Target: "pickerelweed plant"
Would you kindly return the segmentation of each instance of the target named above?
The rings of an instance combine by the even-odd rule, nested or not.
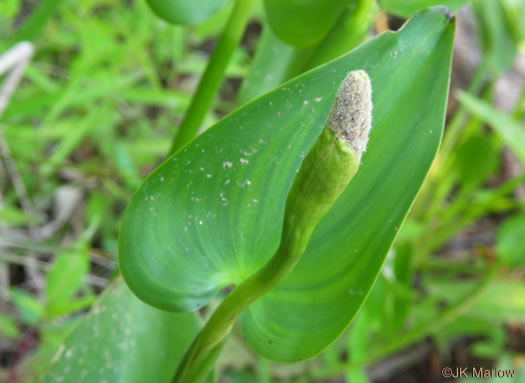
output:
[[[301,258],[309,242],[312,232],[319,221],[335,202],[344,190],[357,171],[362,154],[366,148],[371,122],[371,94],[370,81],[365,71],[354,71],[349,73],[342,83],[324,129],[301,165],[287,198],[280,244],[274,255],[264,266],[239,284],[215,311],[192,345],[179,367],[175,381],[180,382],[198,381],[206,374],[210,365],[217,356],[237,317],[254,302],[281,282],[294,268]],[[142,273],[135,268],[140,259],[134,259],[139,253],[126,252],[121,258],[121,270],[128,283],[137,287],[138,294],[145,293],[144,297],[146,301],[158,292],[159,285],[146,286],[142,282],[150,277],[150,271],[147,267],[141,267]],[[133,231],[122,231],[121,244],[126,247],[134,247],[134,238],[141,240],[140,234]],[[157,301],[160,306],[184,310],[184,304],[170,297],[164,301]],[[222,288],[232,281],[227,279],[222,284]]]
[[[193,140],[210,106],[232,50],[237,45],[247,17],[246,2],[236,1],[233,7],[229,23],[219,42],[174,143],[173,154],[148,177],[127,208],[121,230],[119,247],[120,265],[127,286],[117,279],[95,306],[91,314],[64,345],[41,381],[50,382],[59,377],[65,381],[94,380],[137,382],[197,382],[214,374],[208,374],[237,318],[247,343],[259,354],[274,361],[293,362],[311,358],[327,347],[346,329],[364,301],[434,159],[442,134],[448,93],[454,21],[441,7],[418,12],[400,31],[383,33],[348,53],[291,80],[234,111]],[[306,47],[295,50],[293,64],[283,71],[281,81],[327,60],[338,50],[315,49],[348,8],[336,6],[325,21],[308,25],[308,20],[324,14],[325,2],[310,2],[315,6],[297,6],[297,14],[309,16],[295,27],[279,21],[291,11],[290,2],[265,1],[267,16],[276,36],[286,36],[289,43],[303,42]],[[227,286],[234,287],[201,330],[197,313]],[[170,14],[158,1],[150,0],[153,10],[167,19],[193,13],[191,5],[175,2],[183,8]],[[200,1],[202,14],[214,12],[220,2]],[[95,368],[81,367],[80,359],[70,357],[84,351]],[[368,131],[372,120],[373,126],[367,147]],[[315,35],[303,35],[319,27]],[[145,303],[137,300],[126,286]]]

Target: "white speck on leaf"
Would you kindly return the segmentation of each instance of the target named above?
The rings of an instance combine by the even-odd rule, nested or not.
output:
[[[357,290],[349,289],[348,291],[350,295],[357,296],[363,296],[363,294],[362,290]]]

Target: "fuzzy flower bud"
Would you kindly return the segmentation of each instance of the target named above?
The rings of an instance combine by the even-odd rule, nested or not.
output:
[[[359,160],[366,150],[372,118],[371,112],[372,108],[371,87],[370,80],[366,72],[362,70],[349,72],[341,85],[338,92],[327,122],[327,126],[340,137],[350,144],[355,151]]]

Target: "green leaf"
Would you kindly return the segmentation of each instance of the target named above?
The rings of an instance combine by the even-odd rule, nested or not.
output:
[[[492,70],[498,75],[510,69],[517,53],[517,45],[518,41],[515,38],[514,31],[510,21],[506,16],[502,1],[473,0],[472,5],[477,21],[480,38],[483,47],[484,53]]]
[[[37,382],[52,383],[60,381],[67,382],[82,382],[141,383],[146,382],[169,383],[185,348],[189,345],[200,328],[200,322],[195,314],[174,314],[160,311],[145,304],[136,298],[121,280],[117,280],[106,290],[90,313],[68,339],[59,348],[50,365]]]
[[[415,257],[413,249],[410,243],[403,243],[396,246],[393,263],[393,269],[395,278],[397,283],[409,292],[411,292],[414,274],[414,259]],[[397,334],[408,316],[411,308],[413,300],[411,294],[401,294],[397,293],[394,297],[394,304],[393,317],[390,326],[392,332]]]
[[[456,166],[458,170],[461,183],[466,186],[472,187],[477,186],[483,182],[497,170],[499,163],[499,153],[492,140],[484,136],[472,136],[467,139],[458,149],[456,153]]]
[[[265,264],[274,253],[279,243],[285,202],[297,170],[323,128],[339,85],[350,70],[365,69],[372,82],[374,107],[371,139],[358,173],[332,209],[321,220],[301,261],[283,283],[256,302],[241,317],[241,324],[248,343],[266,358],[283,361],[295,361],[313,356],[334,340],[347,326],[363,302],[377,275],[387,253],[428,171],[438,148],[443,126],[448,89],[454,22],[437,9],[420,13],[398,33],[385,33],[338,59],[293,80],[229,115],[165,162],[150,175],[129,205],[124,217],[120,237],[120,266],[126,281],[140,298],[157,307],[175,311],[193,311],[203,306],[221,289],[231,284],[237,285]]]
[[[415,12],[430,6],[442,5],[448,7],[452,13],[454,12],[466,4],[469,0],[379,0],[379,5],[388,12],[399,16],[407,18],[413,15]]]
[[[525,264],[525,214],[520,214],[506,220],[504,224],[499,228],[497,238],[497,246],[498,254],[509,267],[517,267]]]
[[[172,24],[182,24],[180,25],[196,24],[205,20],[210,17],[220,9],[226,2],[226,0],[151,0],[146,1],[156,15],[166,21]]]
[[[71,300],[84,283],[84,279],[89,270],[89,255],[85,252],[76,253],[72,252],[66,252],[58,255],[55,260],[47,276],[46,295],[46,313],[49,318],[52,318],[63,313],[63,307],[69,305]]]
[[[370,27],[377,14],[378,8],[374,6],[374,0],[355,0],[351,6],[344,10],[335,25],[317,47],[308,64],[306,69],[311,69],[346,53],[357,46],[364,41],[370,29]]]
[[[493,281],[471,309],[467,315],[478,320],[486,320],[498,323],[510,322],[517,323],[524,323],[525,313],[525,287],[521,281],[510,279]],[[442,300],[453,303],[459,297],[463,296],[470,291],[475,286],[476,282],[468,281],[460,281],[446,280],[446,282],[433,280],[435,281],[428,281],[425,286],[433,297]]]
[[[43,305],[35,298],[25,291],[17,288],[12,287],[9,291],[9,296],[16,308],[20,315],[22,320],[29,325],[33,325],[37,323],[43,315],[44,309]]]
[[[12,42],[17,42],[27,40],[32,40],[38,37],[48,21],[55,13],[62,2],[62,0],[43,0],[38,3],[38,5],[25,20],[23,25],[15,32],[11,39]]]
[[[271,26],[278,37],[289,44],[300,47],[310,46],[320,41],[329,31],[334,25],[341,14],[344,10],[351,2],[351,0],[264,0],[265,9],[268,21]]]
[[[238,98],[241,105],[271,90],[279,85],[284,81],[288,66],[293,56],[295,49],[291,46],[281,41],[266,24],[258,42],[256,52],[248,74],[242,84]]]
[[[525,166],[525,132],[520,124],[504,113],[498,110],[490,104],[464,92],[460,92],[457,96],[458,100],[464,105],[467,110],[491,126],[521,161]]]
[[[18,328],[14,319],[8,316],[4,315],[0,315],[0,337],[14,338],[18,336],[19,332]]]
[[[13,0],[9,1],[5,1],[0,4],[0,19],[6,20],[10,20],[14,18],[17,14],[19,12],[20,6],[21,5],[19,0]]]
[[[46,322],[39,323],[38,330],[39,342],[38,347],[35,351],[23,359],[20,365],[20,370],[24,372],[21,382],[35,383],[35,379],[50,363],[60,346],[77,327],[81,320],[77,318],[73,320]]]
[[[9,205],[5,205],[0,207],[0,223],[6,224],[10,226],[22,226],[26,225],[30,223],[36,223],[39,221],[38,218],[30,215],[24,211],[14,206]]]
[[[51,312],[47,309],[47,318],[56,318],[65,315],[71,314],[76,312],[82,310],[89,308],[93,304],[96,299],[96,295],[86,295],[76,299],[72,299],[64,303],[59,306],[54,306]]]
[[[525,40],[525,2],[518,0],[502,0],[501,4],[505,14],[508,24],[512,31],[515,40],[519,42]]]
[[[471,346],[471,350],[473,355],[479,358],[492,359],[497,359],[505,350],[504,345],[494,343],[493,341],[480,341],[475,343]]]
[[[373,13],[370,12],[374,0],[357,0],[344,10],[334,26],[318,44],[304,48],[295,48],[281,41],[269,27],[265,27],[258,44],[255,57],[239,93],[239,101],[241,105],[261,95],[297,75],[331,60],[346,53],[363,41],[370,28]]]

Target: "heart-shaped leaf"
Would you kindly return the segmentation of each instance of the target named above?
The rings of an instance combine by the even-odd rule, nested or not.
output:
[[[438,148],[443,127],[448,90],[454,24],[447,15],[437,10],[428,10],[420,13],[398,33],[385,33],[336,60],[300,76],[229,115],[159,167],[149,176],[128,207],[122,225],[120,239],[120,264],[125,280],[141,299],[160,308],[176,311],[193,311],[206,304],[214,294],[226,286],[240,283],[266,263],[278,247],[286,198],[301,162],[322,130],[340,84],[350,70],[367,70],[372,83],[374,107],[371,139],[359,171],[344,193],[317,226],[305,254],[293,272],[280,285],[251,306],[241,317],[242,327],[247,340],[258,352],[271,359],[283,361],[295,361],[313,356],[335,339],[347,326],[363,302],[377,275],[387,253],[427,173]]]
[[[196,24],[205,20],[210,17],[226,4],[226,0],[151,0],[147,0],[147,2],[156,15],[166,21],[172,24],[188,25],[189,24]]]
[[[174,314],[161,311],[145,304],[136,298],[120,279],[111,285],[101,297],[90,313],[63,345],[61,345],[47,370],[37,381],[46,383],[65,382],[81,382],[142,383],[146,382],[169,383],[185,349],[189,345],[201,326],[200,321],[195,314]]]
[[[266,14],[269,24],[280,39],[294,46],[303,47],[311,45],[321,40],[329,31],[333,26],[345,8],[350,4],[352,0],[264,0]]]

